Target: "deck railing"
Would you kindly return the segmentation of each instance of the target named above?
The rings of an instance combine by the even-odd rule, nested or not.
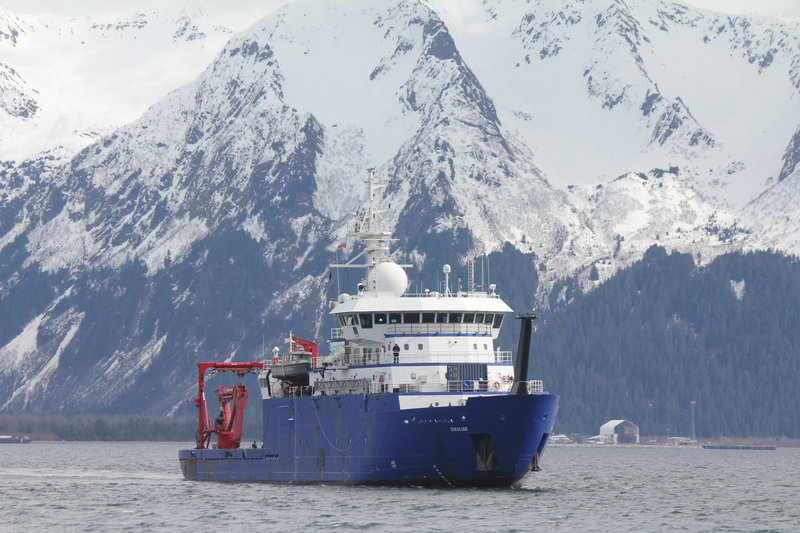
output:
[[[453,380],[430,382],[413,381],[409,382],[396,382],[392,383],[360,378],[358,379],[321,381],[312,386],[300,386],[281,388],[276,387],[273,391],[273,397],[304,397],[316,394],[334,395],[347,394],[380,393],[398,392],[403,393],[466,393],[485,392],[508,393],[511,389],[514,382],[510,380]],[[531,380],[526,382],[529,393],[543,392],[543,380]]]
[[[487,351],[465,352],[443,351],[425,351],[421,352],[409,351],[399,351],[396,360],[393,352],[374,349],[370,351],[356,348],[351,350],[345,350],[342,356],[342,365],[347,366],[357,366],[391,364],[397,363],[404,364],[437,363],[446,364],[463,363],[512,364],[512,351]]]
[[[370,393],[388,392],[415,393],[437,393],[448,392],[463,393],[486,392],[499,392],[506,393],[510,391],[514,382],[509,380],[448,380],[424,383],[419,381],[386,383],[371,381]],[[531,380],[526,382],[529,393],[543,392],[543,380]]]
[[[417,323],[413,324],[405,323],[396,323],[394,324],[386,324],[386,335],[391,336],[416,335],[481,335],[492,336],[492,324],[458,323]]]

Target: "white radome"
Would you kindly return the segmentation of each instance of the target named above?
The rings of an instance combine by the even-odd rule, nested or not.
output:
[[[376,265],[369,274],[368,283],[369,290],[380,294],[395,296],[400,296],[405,293],[408,283],[408,279],[404,269],[395,263],[391,262],[384,262]]]

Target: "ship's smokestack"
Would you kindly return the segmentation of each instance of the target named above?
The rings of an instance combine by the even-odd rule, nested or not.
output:
[[[510,394],[524,395],[528,394],[527,380],[530,351],[530,344],[532,332],[532,323],[538,316],[533,313],[526,313],[515,316],[521,321],[520,331],[515,368],[515,380],[511,390]]]

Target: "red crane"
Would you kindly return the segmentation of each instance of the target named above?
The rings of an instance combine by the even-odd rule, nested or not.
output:
[[[205,394],[205,374],[207,369],[212,369],[218,372],[235,372],[239,377],[256,372],[256,369],[263,369],[263,363],[257,362],[232,362],[226,363],[212,362],[198,363],[198,397],[188,400],[195,403],[199,409],[198,431],[196,437],[197,449],[208,448],[212,434],[217,433],[217,448],[222,449],[234,449],[240,447],[242,432],[242,423],[248,395],[247,388],[241,383],[234,386],[220,386],[215,391],[218,395],[220,406],[220,413],[215,419],[213,428],[208,416]]]

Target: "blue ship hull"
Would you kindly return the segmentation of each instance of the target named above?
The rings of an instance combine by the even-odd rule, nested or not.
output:
[[[261,482],[311,484],[354,484],[507,487],[519,481],[535,466],[547,443],[558,410],[558,396],[547,393],[536,393],[525,395],[491,394],[469,398],[464,405],[400,410],[401,393],[319,396],[263,400],[264,447],[255,449],[199,449],[178,451],[184,479],[191,480],[229,482]],[[449,394],[441,394],[442,403],[447,402]]]

